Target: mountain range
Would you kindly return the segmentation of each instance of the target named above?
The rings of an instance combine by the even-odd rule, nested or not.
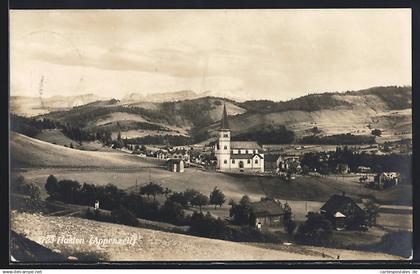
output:
[[[380,141],[411,138],[412,119],[411,114],[412,100],[411,96],[412,88],[407,86],[402,87],[390,86],[387,87],[375,87],[363,90],[332,93],[312,94],[287,101],[276,102],[268,100],[257,100],[240,102],[235,100],[209,96],[204,93],[196,93],[192,91],[182,91],[145,96],[131,94],[119,100],[104,100],[93,95],[74,96],[70,98],[60,97],[43,101],[43,112],[36,116],[52,119],[91,131],[110,130],[115,138],[119,131],[123,138],[141,138],[147,136],[161,136],[170,135],[191,138],[196,142],[208,142],[214,139],[222,113],[223,103],[226,107],[233,136],[255,135],[268,128],[276,130],[281,126],[294,133],[295,138],[316,134],[321,135],[347,134],[362,135],[370,135],[373,128],[382,130]],[[16,114],[29,113],[35,104],[30,104],[23,97],[11,97],[12,112]]]

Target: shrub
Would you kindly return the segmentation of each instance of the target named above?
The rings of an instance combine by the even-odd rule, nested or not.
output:
[[[320,245],[328,243],[330,241],[332,234],[332,227],[331,222],[322,215],[318,213],[309,212],[307,216],[307,220],[302,224],[298,228],[297,232],[296,239],[299,243],[306,244]]]
[[[58,193],[58,189],[59,189],[58,185],[58,181],[56,177],[54,175],[50,175],[47,179],[46,183],[45,188],[47,192],[50,196],[56,196]]]
[[[371,132],[372,135],[380,137],[382,133],[383,132],[379,129],[373,129]]]
[[[189,232],[194,235],[211,238],[215,238],[227,240],[231,239],[230,232],[227,226],[226,222],[222,221],[220,218],[216,219],[211,216],[209,212],[205,215],[201,213],[194,212],[191,218]]]
[[[233,203],[231,206],[230,213],[230,217],[232,217],[232,222],[233,224],[242,225],[252,225],[252,227],[255,223],[255,217],[251,208],[250,203],[249,197],[246,195],[244,195],[239,203],[240,204]]]
[[[115,222],[121,224],[133,226],[138,226],[139,223],[134,213],[131,211],[122,206],[120,208],[112,211],[111,214]]]
[[[168,198],[169,201],[174,202],[179,204],[184,208],[188,208],[188,201],[184,194],[185,193],[179,192],[173,192]]]
[[[183,206],[178,203],[167,200],[164,205],[163,205],[159,211],[159,219],[162,221],[172,223],[178,225],[182,225],[186,224],[186,219],[185,214],[183,210]]]
[[[202,206],[207,205],[209,202],[209,200],[207,196],[203,194],[199,193],[198,194],[194,196],[191,200],[191,205],[200,207],[199,208],[201,213],[201,210]]]

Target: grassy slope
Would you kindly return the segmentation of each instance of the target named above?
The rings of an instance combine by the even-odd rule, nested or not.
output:
[[[323,258],[318,254],[299,254],[299,252],[290,252],[286,250],[276,250],[257,247],[245,244],[209,239],[132,227],[114,224],[105,223],[70,217],[48,217],[23,213],[13,213],[11,220],[13,229],[19,233],[25,233],[29,239],[39,243],[44,235],[53,235],[57,236],[71,235],[89,242],[90,234],[100,238],[115,238],[136,237],[136,242],[132,245],[109,245],[103,249],[96,245],[82,244],[76,245],[45,244],[49,248],[55,248],[66,251],[91,252],[105,252],[109,260],[133,261],[182,260],[319,260]],[[377,253],[371,253],[343,250],[323,249],[327,252],[339,252],[342,259],[398,259],[398,257]]]
[[[158,161],[148,161],[135,156],[123,153],[118,153],[91,151],[83,151],[68,148],[35,139],[19,134],[12,132],[10,141],[11,155],[13,162],[18,164],[18,166],[25,167],[78,167],[85,168],[89,167],[106,168],[138,168],[159,165]]]

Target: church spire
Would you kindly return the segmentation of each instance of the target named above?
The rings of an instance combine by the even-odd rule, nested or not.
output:
[[[225,129],[229,130],[230,129],[229,126],[227,113],[226,108],[226,106],[224,102],[223,114],[221,122],[221,128],[219,129]]]

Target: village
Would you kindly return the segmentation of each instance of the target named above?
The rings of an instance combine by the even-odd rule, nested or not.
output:
[[[9,105],[9,143],[10,253],[14,262],[98,262],[273,261],[310,260],[314,261],[383,260],[406,260],[412,257],[413,221],[413,134],[411,38],[411,11],[407,9],[373,9],[368,12],[356,9],[299,9],[204,9],[197,12],[186,9],[94,10],[58,10],[20,11],[11,13],[11,79]]]
[[[127,153],[133,154],[141,158],[156,158],[168,172],[181,173],[196,169],[203,171],[255,177],[278,178],[278,184],[292,184],[295,180],[306,176],[329,177],[359,189],[358,194],[362,194],[366,189],[377,191],[384,191],[398,187],[402,180],[408,180],[407,175],[403,176],[397,171],[375,171],[371,166],[357,165],[350,158],[344,159],[340,153],[355,155],[361,154],[384,155],[393,150],[410,150],[411,143],[401,142],[382,144],[351,146],[315,145],[261,145],[253,141],[231,141],[231,134],[226,107],[224,107],[217,140],[206,146],[193,145],[187,146],[175,146],[129,145],[119,149]],[[311,210],[308,210],[308,201],[305,202],[305,209],[302,213],[302,207],[298,205],[296,213],[292,215],[294,202],[271,197],[261,197],[260,201],[248,202],[254,214],[252,224],[257,230],[276,231],[285,224],[284,216],[288,214],[286,222],[298,216],[298,222],[304,221],[310,211],[319,213],[330,221],[335,230],[361,230],[366,231],[375,224],[381,205],[373,202],[368,194],[366,199],[354,198],[354,192],[350,197],[343,191],[338,190],[336,194],[331,195],[325,203],[309,202]],[[224,208],[224,210],[210,207],[205,208],[215,217],[221,217],[227,221],[232,222],[232,201],[230,201],[231,209]],[[406,207],[393,206],[394,211],[409,212]],[[95,201],[95,209],[99,209],[99,201]],[[207,207],[208,201],[199,205]]]
[[[301,252],[309,246],[379,252],[400,256],[409,256],[406,249],[388,250],[390,243],[402,241],[405,248],[412,230],[412,208],[411,189],[411,169],[406,164],[409,159],[412,146],[411,140],[354,145],[304,144],[262,144],[250,139],[237,139],[230,127],[226,106],[224,104],[216,135],[209,143],[179,146],[171,145],[131,144],[118,133],[117,138],[108,146],[102,143],[99,151],[84,151],[73,146],[49,144],[21,135],[16,137],[26,145],[38,145],[65,155],[51,158],[51,166],[40,169],[17,169],[12,183],[15,189],[15,208],[22,211],[46,212],[46,216],[68,216],[97,221],[235,242],[250,242],[266,248],[284,248]],[[343,251],[324,251],[320,253],[321,258],[339,260],[343,257]],[[70,167],[55,168],[58,159],[72,159]],[[82,164],[79,169],[75,169],[75,160],[80,153]],[[88,159],[97,154],[98,158]]]

